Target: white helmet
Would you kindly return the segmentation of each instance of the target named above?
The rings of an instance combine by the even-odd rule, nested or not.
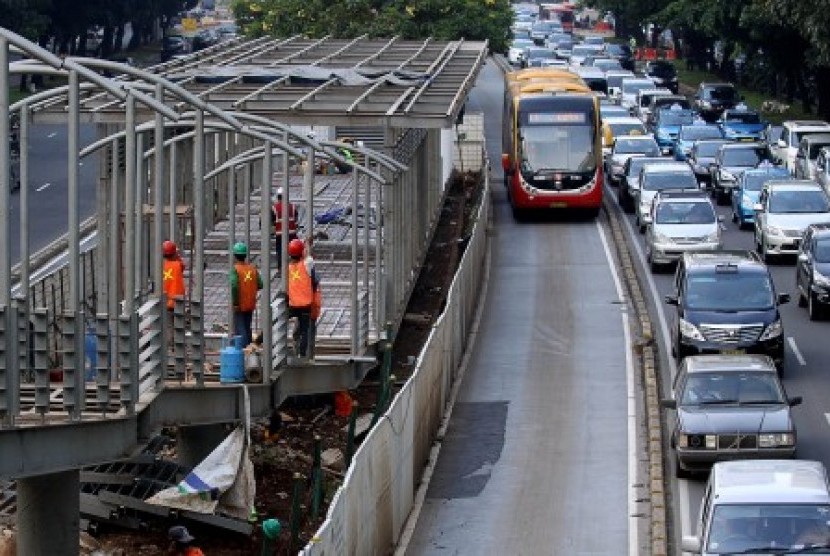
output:
[[[282,187],[278,187],[276,191],[277,198],[278,197],[282,197],[283,193],[283,189]]]

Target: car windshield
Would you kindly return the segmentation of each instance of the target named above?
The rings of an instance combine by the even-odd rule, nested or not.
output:
[[[776,177],[783,177],[781,176],[773,176],[766,174],[746,174],[743,176],[742,189],[749,191],[760,191],[765,182]]]
[[[618,88],[621,86],[623,79],[631,77],[627,75],[616,75],[612,74],[605,76],[609,87],[614,87]],[[625,112],[628,113],[628,111]]]
[[[830,133],[830,128],[819,131],[812,131],[792,132],[791,136],[792,146],[798,146],[803,138],[812,135]]]
[[[628,116],[629,114],[628,110],[619,106],[615,105],[606,105],[600,107],[601,117],[604,118],[617,117],[621,117]]]
[[[752,272],[740,273],[736,271],[716,271],[696,273],[689,276],[687,280],[685,296],[685,304],[689,310],[715,311],[768,310],[774,306],[773,286],[770,278],[766,273]]]
[[[741,112],[738,111],[734,112],[729,112],[725,118],[725,121],[729,123],[735,123],[756,124],[760,123],[760,118],[757,113],[749,112]]]
[[[814,261],[821,263],[826,263],[830,262],[830,238],[822,238],[817,240],[813,251]]]
[[[671,110],[665,110],[660,113],[659,125],[677,126],[682,125],[691,124],[694,119],[694,114],[690,112],[677,111]]]
[[[655,221],[659,224],[710,224],[716,222],[716,216],[712,205],[708,202],[661,202],[657,207]]]
[[[594,62],[594,66],[604,71],[607,71],[613,69],[620,69],[621,65],[619,61],[615,60],[598,60]]]
[[[522,170],[532,174],[540,171],[591,172],[596,169],[596,159],[593,141],[594,136],[589,125],[547,126],[545,124],[523,127],[521,134],[522,160]]]
[[[631,54],[630,48],[626,45],[622,45],[613,43],[609,43],[606,47],[607,52],[612,55],[617,56],[625,56]]]
[[[706,554],[781,554],[798,552],[807,554],[830,554],[830,548],[825,547],[830,539],[830,505],[824,504],[804,503],[806,504],[717,504],[713,511],[705,550]]]
[[[619,154],[625,154],[640,153],[649,156],[659,156],[659,148],[653,140],[635,140],[624,137],[618,137],[615,142],[614,149],[614,153]]]
[[[694,125],[692,126],[685,126],[681,129],[680,134],[681,140],[687,141],[691,141],[703,139],[715,139],[723,137],[720,129],[715,126],[707,125]]]
[[[622,84],[622,92],[625,94],[635,94],[641,90],[652,88],[654,87],[654,83],[649,80],[645,81],[638,81],[624,80]]]
[[[784,128],[781,126],[771,126],[767,129],[766,136],[767,141],[772,142],[776,142],[781,139],[783,134]]]
[[[647,164],[653,164],[658,163],[653,158],[643,157],[633,157],[629,159],[628,165],[629,163],[627,175],[630,176],[638,176],[642,168]],[[669,163],[674,162],[669,159],[663,159]]]
[[[780,404],[784,403],[783,395],[773,372],[753,371],[715,371],[711,372],[689,373],[680,396],[680,405],[698,405],[720,401],[725,402],[757,404],[763,403]]]
[[[820,152],[821,148],[828,146],[828,143],[823,143],[817,142],[811,144],[808,152],[807,157],[811,160],[815,160]]]
[[[550,49],[536,48],[538,49],[528,49],[527,54],[527,58],[530,60],[534,59],[553,58],[555,57],[555,52]]]
[[[700,142],[695,145],[694,151],[697,158],[714,158],[720,148],[724,143],[722,142]]]
[[[597,47],[588,45],[575,45],[572,50],[572,54],[575,56],[588,56],[593,55],[599,52],[599,50]]]
[[[655,76],[660,77],[672,77],[676,74],[676,70],[673,64],[668,63],[664,62],[662,63],[658,62],[653,64],[650,68],[648,73]]]
[[[762,161],[767,159],[766,150],[761,148],[741,148],[737,149],[724,149],[721,162],[722,166],[735,167],[755,167]]]
[[[534,44],[532,40],[522,39],[518,39],[513,41],[512,48],[519,49],[523,49]]]
[[[768,212],[778,214],[819,213],[825,213],[830,211],[827,195],[821,190],[801,190],[797,191],[775,190],[770,194]]]
[[[689,172],[649,172],[643,176],[642,183],[642,189],[645,191],[656,191],[670,189],[699,189],[699,186],[693,173]]]
[[[704,98],[711,100],[722,101],[734,101],[738,99],[737,91],[732,87],[726,86],[721,87],[714,87],[704,90]]]

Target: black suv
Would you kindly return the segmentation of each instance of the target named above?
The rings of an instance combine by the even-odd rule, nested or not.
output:
[[[799,306],[807,307],[809,318],[814,321],[823,317],[830,303],[830,224],[811,224],[805,230],[796,263],[796,285]]]
[[[695,107],[706,121],[713,122],[719,118],[724,110],[734,108],[742,99],[734,85],[730,83],[712,83],[702,82],[699,87],[694,98]]]
[[[645,74],[654,82],[657,87],[670,89],[676,95],[679,87],[676,68],[673,63],[664,60],[648,61],[645,67]]]
[[[677,307],[672,334],[672,353],[678,361],[689,355],[702,354],[765,354],[772,358],[781,373],[784,360],[784,332],[778,305],[789,302],[790,294],[777,294],[770,273],[755,251],[717,251],[709,252],[688,253],[679,261],[674,281],[675,293],[665,297],[666,303]]]
[[[629,45],[610,43],[606,45],[606,55],[611,58],[619,60],[620,63],[623,69],[633,71],[635,70],[635,63],[633,54]]]

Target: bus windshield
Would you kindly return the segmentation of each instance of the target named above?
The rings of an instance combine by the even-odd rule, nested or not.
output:
[[[591,125],[569,125],[565,126],[547,125],[526,127],[520,131],[521,162],[522,172],[531,176],[547,172],[584,173],[596,171],[596,154],[594,150],[594,136]]]

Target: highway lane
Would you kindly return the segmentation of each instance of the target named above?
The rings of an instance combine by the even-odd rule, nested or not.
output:
[[[65,124],[37,124],[30,127],[29,148],[30,171],[29,188],[29,218],[30,250],[35,252],[66,232],[68,224],[67,167],[68,152],[67,145],[67,129]],[[93,214],[96,207],[96,187],[99,170],[99,159],[96,153],[81,161],[79,184],[79,208],[81,220]],[[13,192],[11,200],[10,212],[11,238],[11,260],[16,264],[20,258],[20,215],[19,192]],[[85,146],[97,140],[98,132],[95,125],[82,124],[80,128],[80,146]]]
[[[830,402],[825,393],[830,383],[825,366],[830,350],[827,340],[830,329],[830,321],[812,322],[808,319],[806,310],[797,306],[794,258],[784,258],[769,264],[777,291],[791,293],[793,300],[781,308],[786,337],[788,338],[783,381],[789,396],[803,396],[805,403],[793,409],[798,435],[798,458],[819,460],[830,467],[830,444],[826,441],[830,436]],[[635,230],[633,215],[627,217],[629,237],[637,252],[640,263],[639,271],[645,283],[645,292],[652,292],[652,306],[655,311],[655,320],[661,333],[661,354],[664,397],[668,396],[667,388],[674,373],[674,364],[671,360],[669,339],[662,334],[661,321],[671,327],[672,307],[665,305],[662,298],[672,291],[671,285],[674,269],[670,268],[661,273],[653,274],[648,270],[643,251],[643,236]],[[679,541],[681,534],[693,534],[706,477],[693,480],[673,480],[675,529],[675,538]],[[724,216],[724,247],[731,249],[754,249],[752,231],[740,230],[731,220],[729,207],[718,207],[718,213]],[[617,191],[615,187],[611,194],[615,199]],[[671,474],[673,467],[668,466],[667,473]]]
[[[642,553],[646,535],[639,536],[635,486],[639,480],[634,375],[625,323],[627,315],[601,221],[515,223],[512,219],[497,164],[500,159],[501,72],[488,62],[469,100],[466,112],[484,111],[489,154],[494,164],[495,231],[492,248],[491,279],[478,337],[407,554],[605,554]]]

